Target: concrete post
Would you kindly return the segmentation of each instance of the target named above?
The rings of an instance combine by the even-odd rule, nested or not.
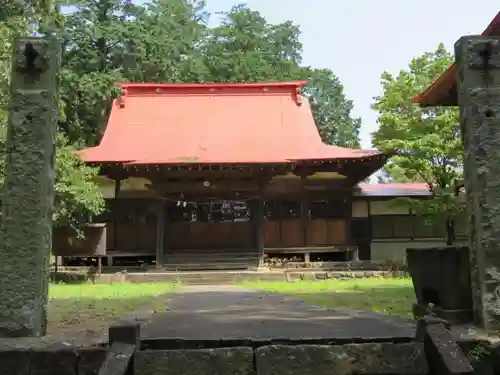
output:
[[[13,56],[11,91],[11,105],[9,115],[5,171],[6,175],[2,195],[2,213],[0,229],[0,337],[42,336],[46,333],[47,317],[46,309],[48,297],[49,263],[52,235],[53,191],[54,180],[55,142],[58,114],[58,77],[60,65],[60,44],[55,38],[38,38],[34,37],[15,40]]]
[[[500,328],[500,322],[500,38],[483,36],[462,37],[455,45],[457,85],[461,130],[464,147],[464,172],[469,225],[470,264],[475,323],[484,328]]]

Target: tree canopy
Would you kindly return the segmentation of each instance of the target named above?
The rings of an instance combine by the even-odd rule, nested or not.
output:
[[[290,21],[274,24],[269,22],[258,12],[244,5],[235,6],[220,15],[221,22],[215,27],[208,27],[209,15],[202,0],[155,0],[141,4],[128,0],[58,0],[30,1],[6,0],[8,6],[0,9],[0,153],[4,150],[6,120],[8,111],[11,42],[13,37],[34,32],[54,34],[61,39],[63,47],[60,86],[60,111],[57,160],[56,207],[55,219],[59,225],[85,221],[102,211],[104,202],[92,180],[99,170],[83,165],[74,151],[79,148],[98,144],[105,128],[112,98],[118,94],[117,82],[239,82],[310,80],[305,92],[310,99],[316,123],[324,141],[331,144],[352,147],[359,146],[358,134],[361,120],[351,116],[352,102],[345,97],[342,84],[333,71],[303,66],[299,27]]]
[[[342,84],[332,71],[325,69],[313,69],[302,65],[302,46],[299,40],[300,30],[298,26],[289,21],[277,24],[270,23],[258,12],[244,5],[239,5],[219,14],[220,24],[214,27],[208,27],[209,15],[206,11],[204,2],[196,0],[156,0],[144,5],[135,5],[127,0],[93,0],[79,2],[71,13],[66,16],[64,29],[60,31],[64,41],[62,88],[65,107],[65,117],[61,124],[61,128],[72,142],[83,142],[86,146],[98,143],[109,112],[109,98],[117,94],[113,84],[118,81],[141,82],[237,82],[282,81],[311,79],[307,91],[311,96],[316,121],[324,140],[329,143],[350,146],[357,146],[360,120],[351,117],[352,102],[345,98]]]
[[[434,199],[409,202],[417,212],[424,216],[444,218],[452,226],[451,220],[463,209],[459,201],[455,196],[456,183],[462,179],[463,171],[463,148],[461,142],[458,112],[457,108],[437,107],[427,108],[418,106],[412,103],[411,98],[426,88],[452,63],[452,57],[441,43],[435,51],[426,53],[412,60],[407,69],[394,76],[386,71],[381,76],[382,95],[375,98],[374,109],[378,111],[379,128],[373,135],[372,142],[380,151],[393,151],[398,152],[385,167],[386,177],[395,182],[426,182],[433,193]]]

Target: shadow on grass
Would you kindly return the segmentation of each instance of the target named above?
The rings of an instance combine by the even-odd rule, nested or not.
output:
[[[165,311],[167,307],[167,295],[175,288],[174,284],[162,283],[131,284],[127,283],[117,284],[92,284],[88,283],[79,285],[67,284],[51,284],[49,290],[48,321],[48,334],[58,336],[62,335],[69,336],[68,340],[72,342],[72,336],[96,338],[94,336],[99,335],[120,318],[127,317],[139,317]]]
[[[415,302],[415,295],[412,287],[391,287],[389,288],[365,288],[354,291],[327,291],[304,293],[287,293],[307,303],[327,308],[346,308],[369,312],[381,313],[406,319],[412,319],[412,307]]]
[[[80,284],[91,283],[95,281],[95,274],[88,272],[67,272],[51,271],[50,275],[50,279],[52,283],[76,284]]]
[[[120,318],[128,316],[133,316],[138,310],[147,308],[153,313],[166,311],[166,300],[165,296],[136,296],[132,297],[95,299],[90,297],[78,298],[73,298],[53,299],[49,302],[48,313],[48,334],[56,334],[64,332],[83,332],[86,334],[92,335],[103,331]]]
[[[416,299],[411,279],[406,278],[369,278],[365,279],[333,280],[317,281],[275,282],[255,282],[245,283],[246,287],[293,296],[302,300],[307,303],[327,308],[345,308],[371,312],[382,313],[407,319],[412,317],[412,306]]]

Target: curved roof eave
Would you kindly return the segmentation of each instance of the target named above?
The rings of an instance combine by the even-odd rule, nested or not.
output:
[[[457,104],[456,91],[456,86],[455,67],[453,63],[447,70],[443,73],[425,90],[423,92],[416,95],[412,98],[412,102],[424,106],[448,106]],[[486,36],[495,36],[500,34],[500,11],[490,23],[481,35]]]

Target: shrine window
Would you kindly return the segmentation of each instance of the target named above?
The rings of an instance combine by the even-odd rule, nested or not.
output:
[[[393,234],[394,238],[414,238],[415,234],[415,215],[393,215]]]
[[[416,217],[415,234],[415,238],[442,238],[446,237],[446,223],[444,219],[438,220],[440,219],[430,219],[418,216]]]
[[[183,202],[169,202],[167,208],[168,212],[167,217],[168,217],[168,221],[173,222],[188,222],[192,221],[192,219],[194,208],[191,204],[183,204]]]
[[[110,200],[109,204],[110,210],[116,222],[126,222],[149,223],[156,221],[156,215],[153,208],[153,203],[150,201],[142,199],[121,199],[119,200]]]
[[[264,216],[266,220],[291,220],[300,218],[300,214],[301,206],[299,201],[266,201],[264,204]]]
[[[267,220],[275,221],[280,219],[280,213],[281,211],[280,202],[276,201],[265,201],[263,205],[264,211],[264,218]]]
[[[300,202],[296,201],[282,201],[281,203],[282,207],[281,218],[283,220],[289,220],[296,219],[300,218],[301,209],[301,205]]]
[[[300,218],[300,202],[296,201],[265,201],[264,204],[264,218],[267,220],[291,220]]]
[[[346,200],[329,200],[327,201],[315,201],[309,202],[309,210],[311,219],[344,219],[348,213],[347,209],[348,205],[347,206]]]
[[[245,221],[250,218],[248,205],[243,201],[229,201],[213,200],[211,201],[190,202],[185,204],[182,202],[176,205],[171,205],[169,212],[169,221],[178,222],[222,222]]]
[[[248,205],[245,201],[233,201],[231,206],[231,210],[228,210],[228,214],[231,219],[236,222],[242,221],[246,221],[250,220],[251,215],[249,206]]]
[[[372,237],[372,230],[370,224],[369,218],[353,218],[351,224],[351,235],[353,239],[358,240],[370,240]]]
[[[411,215],[376,215],[371,217],[372,233],[374,239],[388,239],[405,238],[410,239],[415,237],[415,216]]]
[[[393,216],[385,215],[380,215],[371,217],[372,233],[374,239],[383,239],[394,238],[393,231],[393,226],[394,220]]]
[[[214,221],[214,212],[211,212],[210,202],[198,202],[192,206],[191,215],[190,214],[191,220],[189,221],[203,222],[220,221],[216,212]]]

